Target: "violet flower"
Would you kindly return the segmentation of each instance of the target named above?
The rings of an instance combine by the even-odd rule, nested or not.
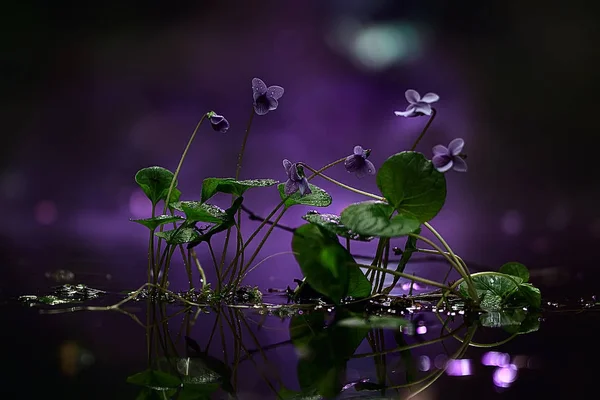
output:
[[[216,114],[213,110],[207,114],[207,115],[211,124],[212,128],[216,131],[223,133],[227,132],[230,126],[229,122],[221,115]]]
[[[360,146],[355,146],[353,155],[347,157],[344,163],[346,170],[350,173],[356,173],[357,178],[361,178],[366,175],[371,174],[371,175],[375,174],[375,166],[366,158],[371,154],[371,149],[365,150]]]
[[[264,115],[278,108],[278,100],[284,95],[284,88],[277,86],[271,86],[267,87],[263,80],[255,77],[252,82],[254,104],[253,102],[255,113],[259,115]]]
[[[465,155],[461,153],[464,146],[464,139],[459,138],[450,141],[448,148],[441,145],[437,145],[433,147],[433,153],[434,155],[432,161],[435,168],[440,172],[445,172],[452,168],[456,171],[461,172],[467,172],[467,164],[464,159]]]
[[[428,116],[432,114],[432,109],[431,104],[439,100],[439,96],[434,93],[428,93],[421,97],[419,93],[412,89],[410,89],[405,92],[406,99],[409,103],[405,111],[396,111],[394,112],[396,116],[410,117],[414,117],[426,115]]]
[[[312,192],[309,186],[307,178],[304,175],[302,167],[295,163],[292,164],[288,159],[283,159],[283,165],[285,170],[288,177],[288,179],[285,184],[284,191],[285,195],[289,196],[296,192],[296,191],[300,191],[301,196],[312,193]]]

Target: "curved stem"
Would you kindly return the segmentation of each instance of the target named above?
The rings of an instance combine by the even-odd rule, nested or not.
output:
[[[410,150],[410,151],[414,151],[416,147],[427,131],[434,119],[437,113],[436,109],[432,107],[432,113],[427,123],[422,131],[416,140],[413,144]]]
[[[314,169],[306,164],[302,163],[303,166],[314,173],[314,175],[317,175],[324,179],[329,181],[345,189],[355,193],[359,194],[376,199],[382,201],[386,201],[386,199],[380,196],[351,187],[340,182],[323,174],[317,170]]]
[[[250,267],[251,264],[257,256],[260,251],[265,243],[270,234],[274,228],[275,224],[283,217],[287,208],[284,208],[277,217],[274,221],[274,224],[270,226],[270,227],[250,258],[246,264],[246,265],[241,268],[239,272],[238,277],[236,280],[235,285],[237,287]]]
[[[450,291],[454,292],[455,290],[448,286],[438,282],[424,278],[416,276],[382,268],[361,264],[350,264],[355,265],[361,268],[389,273],[389,274],[397,276],[408,279],[412,281],[420,282],[428,285],[433,286]]]
[[[238,180],[241,172],[244,153],[255,113],[253,105],[252,109],[251,114],[248,120],[244,136],[240,150],[238,154],[238,158],[236,168],[235,180]],[[227,229],[223,250],[220,263],[220,268],[223,268],[224,266],[232,228],[231,227]],[[232,195],[232,205],[235,199],[235,195]],[[240,213],[238,209],[238,220]],[[237,256],[235,261],[237,263]]]
[[[408,234],[411,236],[428,244],[435,249],[436,252],[441,255],[456,269],[459,274],[463,277],[465,276],[465,272],[462,270],[462,266],[457,263],[457,262],[448,255],[437,245],[427,238],[420,235],[414,234]]]
[[[170,196],[174,187],[176,182],[183,163],[186,157],[190,147],[202,123],[206,117],[205,113],[197,124],[187,144],[181,157],[172,179],[166,198],[164,201],[164,206],[162,214],[166,214],[169,204]]]
[[[205,273],[197,257],[195,250],[191,249],[193,250],[189,250],[194,260],[198,270],[201,276],[202,284],[201,288],[204,289],[207,283],[207,281]]]

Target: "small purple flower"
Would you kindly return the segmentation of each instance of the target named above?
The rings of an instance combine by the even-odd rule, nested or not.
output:
[[[223,133],[227,132],[230,126],[229,122],[221,115],[216,114],[213,110],[207,114],[207,115],[211,124],[212,128],[216,131]]]
[[[254,109],[257,115],[264,115],[278,108],[278,100],[284,95],[284,88],[277,86],[271,86],[267,87],[263,80],[255,77],[252,81],[253,96],[254,102]]]
[[[432,109],[431,104],[439,100],[439,96],[436,94],[431,92],[426,94],[421,98],[420,94],[416,90],[410,89],[405,92],[406,99],[409,103],[405,111],[396,111],[394,112],[396,116],[410,117],[414,117],[432,114]]]
[[[441,145],[437,145],[433,147],[433,153],[434,155],[432,161],[435,168],[440,172],[445,172],[452,168],[456,171],[461,172],[467,172],[467,164],[464,159],[465,155],[461,154],[464,146],[464,140],[460,138],[450,141],[448,148]]]
[[[285,170],[288,177],[288,179],[285,184],[284,192],[286,196],[290,196],[297,191],[300,191],[301,196],[312,193],[311,189],[310,189],[307,178],[304,175],[302,167],[295,163],[292,164],[288,159],[283,159],[283,165]]]
[[[371,154],[371,149],[365,150],[360,146],[355,146],[353,155],[347,157],[344,164],[346,169],[349,173],[356,173],[357,178],[361,178],[366,175],[371,174],[371,175],[375,174],[375,166],[366,158]]]

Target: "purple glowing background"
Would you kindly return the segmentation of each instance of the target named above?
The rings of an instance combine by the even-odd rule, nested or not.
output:
[[[202,178],[234,175],[237,153],[252,104],[251,79],[256,76],[286,89],[277,110],[255,118],[241,176],[285,180],[281,159],[301,160],[316,168],[351,153],[355,144],[374,149],[369,159],[378,168],[388,156],[409,147],[428,119],[395,117],[393,111],[405,108],[404,91],[409,88],[440,94],[437,119],[417,150],[430,157],[433,145],[463,137],[470,170],[465,174],[449,173],[447,205],[433,223],[463,258],[495,267],[516,257],[533,267],[563,267],[583,260],[565,243],[565,230],[582,233],[567,239],[580,243],[600,238],[600,216],[593,200],[598,187],[585,184],[592,175],[579,160],[578,149],[590,148],[587,136],[578,137],[561,157],[561,170],[545,168],[556,163],[553,154],[563,148],[563,134],[584,131],[586,121],[570,119],[556,111],[576,107],[583,116],[591,105],[572,100],[587,84],[588,68],[595,71],[579,38],[586,32],[575,23],[568,36],[552,34],[553,18],[530,22],[527,5],[503,16],[511,21],[504,34],[531,38],[508,46],[489,32],[484,38],[497,45],[486,50],[463,25],[450,25],[452,9],[438,4],[449,20],[436,20],[433,13],[394,6],[391,2],[308,2],[292,7],[271,0],[252,5],[252,10],[227,1],[177,13],[150,27],[132,22],[108,32],[62,36],[40,81],[4,111],[7,126],[17,133],[5,150],[11,156],[0,177],[0,205],[5,210],[4,223],[11,227],[7,242],[31,246],[45,257],[55,254],[55,244],[79,246],[88,254],[112,254],[115,262],[81,268],[109,273],[128,283],[142,280],[147,231],[127,220],[147,216],[150,208],[132,180],[137,169],[156,164],[173,170],[193,128],[203,112],[214,110],[228,119],[232,128],[224,135],[204,126],[182,170],[179,183],[186,199],[198,199]],[[291,254],[271,258],[248,277],[247,283],[268,287],[284,287],[300,274]],[[265,216],[279,200],[275,189],[256,189],[246,195],[248,207]],[[339,213],[348,203],[364,199],[318,179],[313,182],[332,193],[334,202],[327,212]],[[21,281],[62,264],[60,255],[42,267],[22,260],[22,254],[10,261],[27,265],[9,273]],[[329,174],[334,178],[376,193],[375,177],[356,178],[341,166]],[[291,237],[278,231],[265,246],[257,261],[271,254],[289,250]],[[293,207],[281,222],[296,227],[309,207]],[[501,55],[511,59],[517,71],[508,72],[494,61]],[[533,81],[529,71],[544,70],[544,82]],[[550,57],[541,50],[545,45],[557,50]],[[254,223],[244,222],[246,236]],[[172,278],[182,284],[183,272]],[[434,267],[431,276],[446,272]],[[546,278],[545,269],[535,279]]]

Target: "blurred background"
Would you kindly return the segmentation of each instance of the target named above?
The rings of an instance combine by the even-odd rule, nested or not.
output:
[[[439,93],[438,116],[417,149],[430,158],[432,146],[460,137],[466,141],[468,173],[447,172],[448,194],[445,208],[432,222],[460,256],[487,269],[497,269],[502,263],[518,259],[532,269],[532,279],[545,296],[557,298],[586,296],[595,292],[600,256],[595,251],[600,238],[600,211],[598,207],[596,93],[600,88],[598,4],[587,1],[415,1],[393,0],[251,1],[217,0],[166,2],[12,2],[3,4],[0,72],[2,143],[0,147],[0,206],[2,210],[0,295],[45,290],[54,283],[52,273],[62,268],[73,272],[79,280],[111,291],[137,287],[145,279],[147,231],[128,219],[149,217],[149,204],[132,178],[139,169],[156,164],[173,170],[200,115],[212,109],[228,118],[232,128],[224,135],[203,126],[178,179],[186,200],[198,200],[203,178],[234,176],[237,154],[252,105],[251,79],[257,77],[286,89],[276,111],[254,118],[241,178],[287,179],[280,162],[285,158],[318,167],[350,154],[356,144],[373,150],[370,160],[378,167],[392,154],[408,149],[428,119],[395,117],[394,111],[406,109],[405,89]],[[248,277],[247,284],[284,288],[301,274],[291,254],[271,258]],[[260,215],[267,215],[279,199],[275,189],[254,189],[246,195],[247,206]],[[334,196],[332,207],[320,211],[338,213],[349,203],[364,199],[323,181],[313,181]],[[376,191],[375,177],[356,178],[341,167],[330,170],[330,176],[364,190]],[[291,235],[279,231],[267,244],[258,259],[290,248]],[[282,219],[286,225],[299,226],[308,208],[295,206]],[[171,278],[175,287],[186,287],[182,269]],[[428,277],[445,273],[445,269],[434,267],[430,271],[414,270]],[[204,248],[199,257],[208,265],[209,259]],[[245,221],[245,234],[255,224]],[[225,206],[227,197],[215,198]]]
[[[286,91],[277,110],[254,120],[241,178],[286,179],[281,163],[283,157],[318,167],[351,153],[354,144],[374,149],[370,158],[377,168],[389,155],[408,149],[428,119],[395,117],[393,111],[406,109],[404,93],[407,88],[440,94],[437,117],[418,149],[431,158],[431,148],[457,137],[465,139],[469,168],[468,173],[449,172],[447,205],[433,223],[463,258],[496,269],[505,261],[518,260],[538,271],[538,283],[584,285],[600,258],[592,249],[600,238],[600,212],[597,206],[595,95],[598,88],[598,7],[586,2],[520,2],[349,0],[309,1],[219,1],[145,2],[143,6],[133,3],[17,2],[7,4],[2,14],[1,111],[3,144],[0,148],[0,200],[5,228],[2,233],[3,290],[16,283],[38,287],[46,282],[45,273],[64,268],[83,274],[109,274],[117,286],[136,284],[144,278],[146,229],[128,220],[149,216],[149,205],[132,178],[138,169],[156,164],[173,170],[199,117],[210,109],[227,116],[232,126],[227,134],[216,133],[204,125],[179,176],[184,199],[198,199],[203,178],[234,176],[237,155],[251,107],[251,78],[260,77],[269,85],[282,85]],[[266,261],[247,281],[281,288],[299,273],[291,255]],[[249,191],[246,204],[259,215],[266,215],[279,200],[275,188]],[[322,180],[314,181],[335,197],[327,212],[339,213],[348,203],[364,199]],[[375,177],[357,178],[339,167],[329,175],[365,190],[376,191]],[[289,249],[290,236],[284,233],[272,238],[259,257]],[[282,222],[297,227],[307,207],[294,207]]]

